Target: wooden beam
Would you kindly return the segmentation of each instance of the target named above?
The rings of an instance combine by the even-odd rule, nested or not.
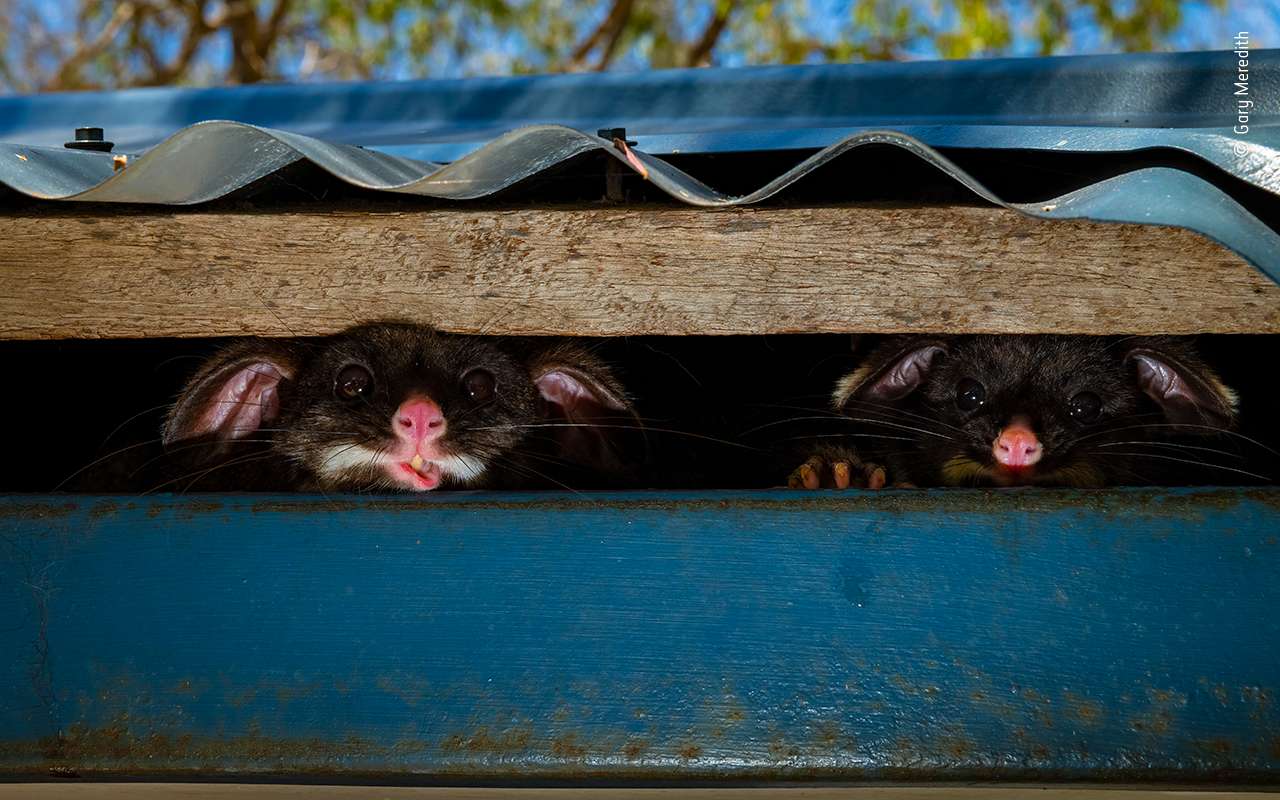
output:
[[[663,207],[495,209],[407,209],[403,206],[292,211],[110,212],[43,206],[0,216],[0,339],[323,334],[360,320],[403,317],[459,332],[596,335],[934,331],[1147,333],[1280,332],[1280,289],[1235,254],[1195,233],[1151,226],[1042,221],[990,207],[860,207],[756,208],[716,211]]]

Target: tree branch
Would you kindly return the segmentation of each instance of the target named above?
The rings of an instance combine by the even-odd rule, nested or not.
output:
[[[711,54],[727,26],[730,17],[736,8],[738,0],[721,0],[717,5],[712,18],[697,41],[691,47],[686,58],[686,65],[692,67],[708,65]]]
[[[616,54],[616,50],[631,15],[634,4],[633,0],[624,0],[618,4],[623,10],[606,32],[606,39],[599,58],[594,68],[597,72],[605,70],[612,61]]]
[[[224,7],[225,11],[223,15],[224,27],[229,31],[231,42],[231,61],[228,72],[228,82],[243,84],[260,81],[265,75],[265,65],[260,58],[257,48],[259,33],[259,21],[254,3],[249,0],[228,0]]]
[[[567,67],[568,71],[578,71],[582,69],[587,57],[605,37],[609,37],[609,41],[606,45],[606,51],[611,51],[630,17],[634,6],[634,0],[614,0],[604,20],[573,50]],[[613,58],[610,53],[607,59]],[[597,69],[604,68],[598,65]]]
[[[142,51],[151,73],[136,79],[132,85],[153,86],[170,84],[183,77],[193,62],[200,46],[208,35],[217,29],[204,19],[204,0],[186,4],[185,15],[187,26],[177,53],[171,61],[166,64],[159,57],[154,48],[154,43],[141,34],[141,26],[145,19],[141,14],[135,21],[135,31],[138,49]]]
[[[265,26],[260,33],[258,41],[258,52],[265,62],[269,52],[279,38],[284,24],[292,5],[291,0],[277,0]]]
[[[165,84],[170,83],[184,75],[190,67],[199,48],[205,38],[213,30],[207,27],[199,8],[189,16],[188,28],[179,51],[174,60],[167,65],[162,72],[154,76],[156,84]]]
[[[96,37],[88,42],[81,42],[74,52],[63,61],[56,70],[54,78],[41,87],[45,91],[79,87],[78,75],[83,66],[106,50],[120,30],[135,14],[137,8],[132,2],[125,2],[118,5],[106,24]]]

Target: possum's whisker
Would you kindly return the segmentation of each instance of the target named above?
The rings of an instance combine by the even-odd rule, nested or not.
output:
[[[220,448],[231,445],[254,444],[269,444],[276,441],[272,438],[244,437],[226,438],[199,438],[191,440],[180,440],[165,447],[162,453],[144,462],[131,472],[128,477],[133,477],[148,466],[180,452],[202,448]],[[295,432],[311,436],[361,435],[356,432],[332,432],[320,430],[292,429]],[[265,429],[259,428],[258,432],[286,431],[291,429]],[[146,443],[152,444],[161,440],[155,439]]]
[[[541,453],[533,452],[523,446],[518,449],[493,445],[479,446],[473,444],[468,446],[469,454],[484,459],[503,459],[511,457],[528,458],[533,458],[546,462],[561,465],[567,465],[577,463],[569,459],[547,453]],[[527,434],[524,439],[524,443],[542,443],[553,445],[558,443],[553,432]]]
[[[334,437],[347,436],[365,436],[365,433],[357,431],[341,431],[324,429],[292,428],[275,428],[263,427],[254,429],[259,432],[277,432],[300,433],[310,435],[330,436]]]
[[[962,429],[930,417],[889,406],[885,406],[862,409],[863,405],[878,406],[880,404],[858,403],[860,413],[882,415],[885,419],[877,417],[872,418],[853,416],[847,413],[773,404],[768,407],[806,411],[809,415],[770,422],[744,431],[742,436],[772,427],[803,421],[834,420],[859,421],[866,423],[894,424],[905,425],[901,420],[894,419],[893,414],[921,424],[935,425],[942,428],[964,434]],[[945,438],[952,438],[937,431],[929,434]],[[914,430],[926,432],[919,428]]]
[[[379,468],[382,458],[390,449],[392,443],[385,442],[373,448],[367,462],[367,468],[375,470]],[[351,448],[349,447],[340,452],[345,452]]]
[[[124,420],[109,433],[103,439],[100,445],[105,445],[114,436],[130,423],[146,415],[162,409],[168,408],[171,404],[169,403],[163,403],[140,411]]]
[[[201,479],[214,472],[227,467],[240,465],[269,458],[271,454],[267,453],[254,453],[246,456],[242,456],[220,462],[209,468],[188,473],[167,480],[141,493],[141,496],[146,496],[157,492],[164,487],[180,482],[189,478],[194,478],[185,491]]]
[[[804,422],[818,421],[827,422],[841,422],[848,423],[852,421],[849,417],[832,412],[828,414],[820,414],[792,417],[787,419],[771,421],[742,431],[739,435],[745,436],[769,429]]]
[[[1126,456],[1147,459],[1156,459],[1187,464],[1230,472],[1258,479],[1264,481],[1271,481],[1270,477],[1245,470],[1204,461],[1199,461],[1158,454],[1126,451],[1111,451],[1104,453],[1096,453],[1100,455]]]
[[[470,431],[507,430],[549,428],[573,428],[630,430],[645,434],[656,433],[675,435],[707,441],[748,450],[759,451],[760,448],[733,441],[671,428],[660,428],[638,425],[626,425],[591,423],[553,422],[539,422],[537,423],[515,423],[499,425],[470,427]]]
[[[955,431],[959,433],[964,433],[963,429],[930,416],[914,412],[892,405],[863,400],[851,402],[852,407],[864,413],[873,413],[882,414],[891,418],[895,415],[928,424]],[[853,419],[848,412],[814,408],[805,406],[781,404],[751,404],[755,406],[805,412],[811,414],[823,414],[832,418],[843,419]]]
[[[501,459],[493,457],[492,461],[499,463],[505,468],[527,476],[535,477],[549,482],[577,495],[584,497],[586,496],[583,492],[570,486],[555,478],[539,471],[526,464],[519,464],[509,458]]]
[[[806,413],[823,414],[835,417],[843,417],[843,413],[817,405],[809,405],[782,403],[758,403],[744,403],[742,406],[752,408],[763,408],[798,411]]]
[[[1058,450],[1065,450],[1077,447],[1081,443],[1098,439],[1102,437],[1113,436],[1125,431],[1141,430],[1148,427],[1149,423],[1141,423],[1134,425],[1125,425],[1114,427],[1094,427],[1058,445]],[[1157,418],[1163,420],[1166,416],[1162,413],[1158,413],[1126,415],[1122,420],[1127,421],[1145,418]]]
[[[576,464],[571,460],[556,456],[526,452],[521,452],[518,456],[522,459],[531,459],[554,466],[562,467]],[[490,458],[507,457],[511,457],[511,454],[503,454],[500,456],[496,454]]]
[[[1119,338],[1104,345],[1104,351],[1109,351],[1118,346],[1126,342],[1139,338],[1137,335],[1127,335]]]
[[[219,470],[226,466],[242,466],[246,464],[269,459],[271,455],[267,453],[263,453],[250,456],[244,456],[230,462],[216,465],[205,470],[194,477],[179,494],[184,494],[187,492],[201,480],[214,472]]]
[[[641,345],[652,352],[662,356],[670,360],[692,381],[694,385],[701,389],[703,385],[696,375],[691,371],[677,358],[671,354],[647,343]]]
[[[261,293],[255,289],[250,289],[257,298],[264,309],[268,311],[293,338],[301,338],[275,310]]]
[[[57,492],[70,481],[87,470],[107,460],[140,447],[153,446],[163,441],[158,437],[119,448],[94,460],[74,471],[55,486],[52,491]]]
[[[166,448],[164,453],[147,461],[132,472],[129,477],[132,477],[149,465],[179,452],[202,447],[220,447],[235,444],[270,444],[276,442],[274,438],[241,437],[230,439],[216,439],[179,442]],[[259,459],[281,458],[280,454],[269,449],[265,449],[259,452],[232,458],[219,459],[210,469],[195,474],[196,481],[212,472],[226,467],[252,462]],[[357,432],[335,432],[319,430],[293,429],[258,429],[286,431],[336,438],[346,435],[363,436]],[[358,441],[341,451],[346,450],[365,442]],[[155,488],[162,487],[174,481],[169,481]],[[173,480],[182,480],[181,476]]]
[[[165,448],[164,452],[147,460],[130,472],[127,477],[132,478],[151,464],[161,461],[175,453],[202,447],[219,447],[225,444],[258,444],[269,443],[273,440],[266,438],[262,439],[254,438],[240,438],[225,441],[213,440],[204,440],[186,443],[176,443]]]
[[[858,409],[870,408],[885,413],[891,412],[903,416],[936,425],[963,434],[964,430],[958,426],[952,425],[934,417],[914,412],[892,405],[866,400],[856,400],[851,405]]]
[[[352,441],[344,447],[334,452],[325,454],[324,460],[319,464],[321,471],[330,463],[342,455],[357,447],[366,446],[372,441],[366,438],[360,438]],[[367,465],[370,468],[377,466],[376,460],[370,460]]]
[[[849,419],[842,415],[831,412],[796,417],[764,423],[741,431],[739,435],[746,436],[772,428],[808,421],[844,421]]]
[[[1108,442],[1094,446],[1094,449],[1103,448],[1110,448],[1120,446],[1145,446],[1212,453],[1231,458],[1240,459],[1246,458],[1243,454],[1215,448],[1171,442],[1136,440],[1120,441]]]
[[[165,447],[165,453],[149,460],[132,472],[129,477],[136,475],[138,471],[171,453],[198,447],[210,447],[236,443],[260,443],[272,441],[268,439],[258,439],[243,437],[230,439],[211,439],[181,440]],[[76,477],[95,466],[124,453],[141,447],[154,446],[163,442],[162,437],[156,437],[118,448],[91,461],[73,472],[57,484],[52,490],[56,492]],[[264,429],[257,429],[263,431],[283,431],[288,429]]]
[[[822,408],[829,406],[831,398],[830,391],[789,395],[779,398],[776,407],[807,409],[813,407],[815,400]],[[774,403],[765,403],[751,402],[742,405],[753,407],[765,407],[774,406]],[[807,405],[796,405],[803,402]]]
[[[163,368],[171,364],[181,361],[198,361],[203,362],[207,360],[207,356],[204,356],[192,353],[171,356],[155,364],[152,368],[152,373],[157,373]]]
[[[899,429],[912,431],[950,441],[954,441],[955,437],[916,426],[907,425],[903,423],[872,418],[862,417],[848,417],[854,421],[870,424],[877,424]]]
[[[1142,430],[1156,428],[1173,428],[1206,430],[1218,434],[1242,440],[1258,447],[1273,455],[1280,456],[1280,451],[1275,450],[1261,442],[1238,432],[1212,425],[1200,425],[1181,423],[1145,423],[1140,425],[1124,426],[1099,431],[1076,438],[1073,443],[1077,443],[1101,436],[1127,430]]]
[[[486,335],[501,321],[508,318],[512,309],[523,304],[527,305],[530,301],[514,298],[505,304],[488,320],[483,323],[477,333],[477,335]]]
[[[911,441],[917,441],[913,437],[899,436],[893,436],[880,434],[860,433],[838,433],[834,434],[817,434],[786,437],[779,440],[782,441],[801,441],[813,439],[817,439],[836,438],[840,439],[853,438],[864,438],[882,440]]]

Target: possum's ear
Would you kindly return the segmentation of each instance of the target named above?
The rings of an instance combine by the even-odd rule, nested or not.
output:
[[[642,427],[620,382],[600,360],[585,350],[561,344],[534,355],[529,364],[530,373],[544,402],[544,415],[561,457],[578,465],[613,471],[624,467],[621,442],[636,435]]]
[[[1139,388],[1160,406],[1169,422],[1190,427],[1230,428],[1236,421],[1237,396],[1200,357],[1190,343],[1169,338],[1153,337],[1131,340],[1124,361],[1134,369],[1133,374]]]
[[[948,352],[947,344],[943,339],[916,337],[890,341],[870,353],[865,363],[839,381],[833,396],[835,410],[843,410],[851,403],[859,401],[886,403],[897,401],[916,391],[924,382],[937,359]]]
[[[188,439],[207,438],[221,440],[238,439],[252,434],[279,416],[281,384],[292,379],[297,372],[299,358],[295,349],[286,343],[255,339],[237,343],[221,351],[206,362],[186,386],[168,415],[163,434],[164,444]]]

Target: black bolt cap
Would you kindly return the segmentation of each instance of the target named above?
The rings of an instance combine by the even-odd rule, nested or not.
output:
[[[598,129],[597,133],[598,137],[610,140],[620,140],[624,142],[629,146],[634,146],[636,142],[627,140],[626,129],[622,127],[617,127],[613,128],[606,128]]]
[[[64,148],[102,152],[111,152],[114,146],[114,142],[104,141],[104,130],[99,127],[80,127],[75,129],[75,140],[64,143]]]

